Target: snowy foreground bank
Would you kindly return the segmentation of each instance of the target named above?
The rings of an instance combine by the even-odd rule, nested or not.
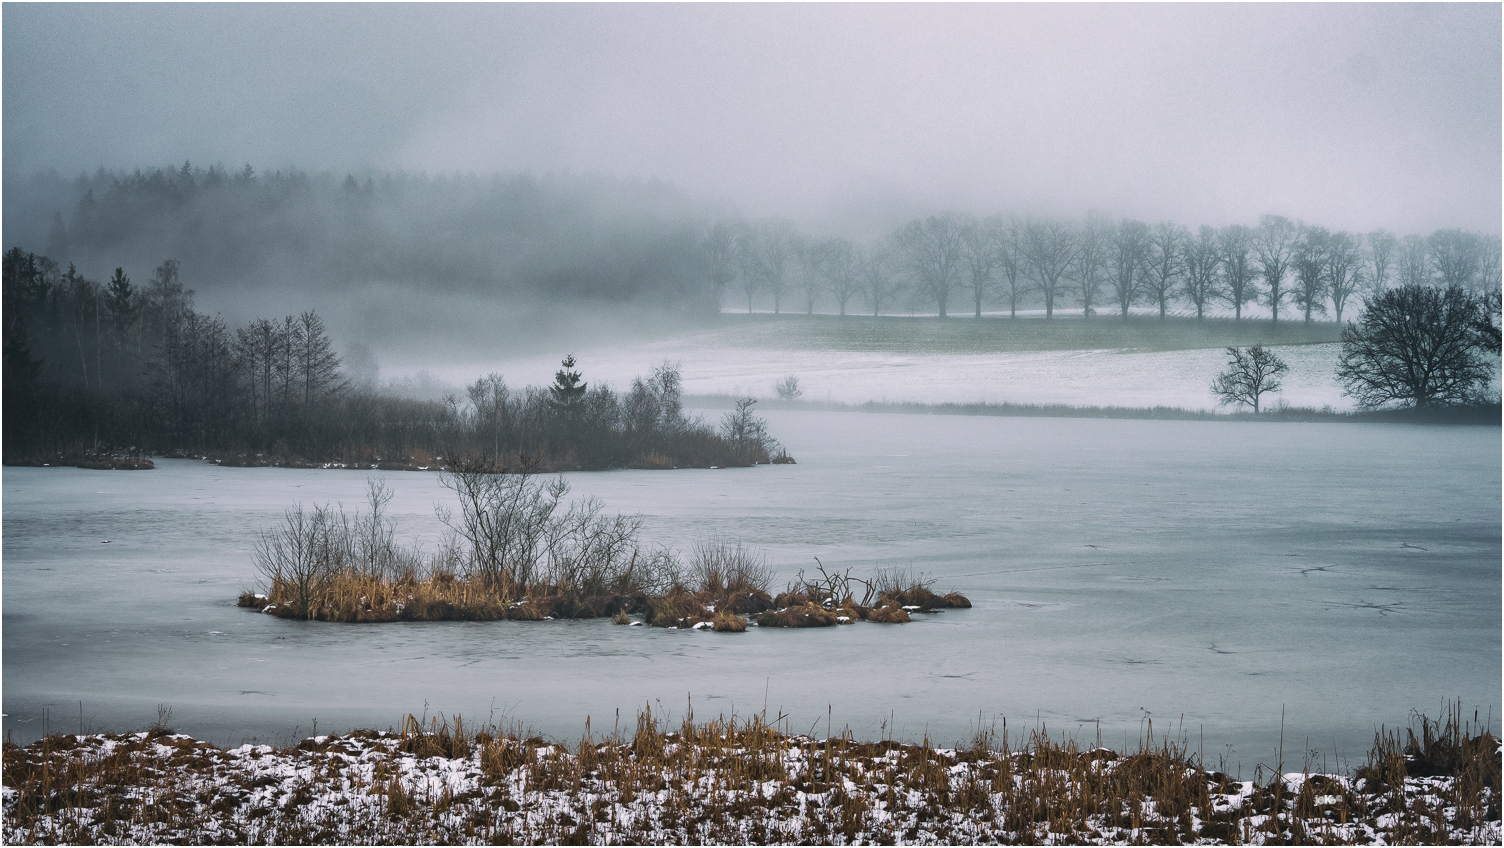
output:
[[[1420,757],[1401,755],[1394,735],[1353,778],[1295,773],[1258,782],[1202,770],[1173,743],[1147,744],[1134,756],[1055,743],[1037,734],[1022,752],[992,751],[998,739],[982,734],[970,750],[783,735],[755,718],[746,724],[718,721],[665,733],[648,713],[639,717],[636,735],[580,746],[575,753],[556,743],[432,726],[425,732],[410,718],[405,731],[312,737],[285,751],[251,744],[227,751],[163,729],[124,735],[52,736],[26,747],[4,746],[4,843],[414,843],[647,844],[669,843],[1180,843],[1497,843],[1501,840],[1498,741],[1489,734],[1425,736]],[[1433,776],[1405,776],[1407,767]]]

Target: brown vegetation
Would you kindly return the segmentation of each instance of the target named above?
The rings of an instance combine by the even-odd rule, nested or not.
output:
[[[686,565],[671,551],[641,544],[637,517],[606,514],[600,501],[563,502],[569,487],[560,480],[545,483],[528,473],[505,473],[470,466],[444,471],[444,483],[458,494],[459,511],[439,510],[451,533],[434,555],[398,545],[385,509],[393,493],[381,483],[371,482],[368,493],[369,510],[351,515],[330,506],[287,509],[282,524],[260,534],[255,553],[267,591],[242,593],[238,605],[284,618],[356,623],[402,621],[469,620],[479,621],[611,617],[617,624],[632,624],[633,614],[650,626],[744,632],[748,615],[767,627],[815,627],[869,620],[892,623],[911,620],[903,607],[924,611],[971,606],[962,595],[935,596],[924,579],[882,570],[870,582],[821,569],[818,580],[801,574],[775,600],[768,591],[772,573],[760,556],[739,544],[705,541],[695,546]],[[866,587],[860,603],[851,592],[856,587]]]
[[[73,842],[300,843],[752,844],[857,842],[1006,843],[1496,843],[1501,836],[1499,739],[1450,712],[1443,726],[1425,719],[1401,750],[1398,733],[1381,732],[1367,763],[1354,777],[1299,772],[1246,781],[1203,768],[1185,745],[1147,735],[1128,755],[1035,731],[1017,742],[984,726],[961,750],[893,741],[858,741],[845,732],[822,740],[781,731],[762,716],[695,723],[692,712],[675,728],[645,709],[629,739],[620,728],[603,739],[587,730],[574,751],[523,732],[406,717],[400,732],[362,732],[309,738],[288,749],[246,745],[228,752],[160,727],[133,735],[48,736],[28,746],[4,745],[4,839],[8,844]]]

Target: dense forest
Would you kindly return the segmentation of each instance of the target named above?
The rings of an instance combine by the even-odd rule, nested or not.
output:
[[[678,367],[665,362],[621,393],[584,381],[572,357],[565,358],[552,386],[514,390],[495,374],[469,385],[466,398],[425,401],[391,397],[347,378],[320,317],[312,311],[231,329],[222,319],[197,312],[172,260],[160,264],[143,286],[118,269],[104,285],[50,259],[13,248],[4,254],[4,455],[7,463],[118,452],[170,451],[211,453],[232,464],[315,463],[427,467],[458,456],[492,467],[544,469],[747,465],[787,458],[769,454],[777,446],[746,401],[716,429],[683,413]]]

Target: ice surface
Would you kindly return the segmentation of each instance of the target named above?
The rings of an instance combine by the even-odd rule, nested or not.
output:
[[[367,472],[228,468],[164,459],[153,472],[101,472],[67,468],[9,468],[4,471],[3,727],[20,743],[52,728],[138,729],[168,703],[176,728],[217,744],[289,740],[294,734],[397,725],[405,712],[463,713],[467,721],[512,715],[559,739],[578,739],[588,714],[597,730],[649,703],[678,717],[692,695],[696,716],[782,710],[797,733],[827,715],[859,736],[965,741],[979,718],[1007,717],[1010,733],[1039,723],[1118,747],[1145,730],[1184,732],[1213,765],[1273,763],[1284,708],[1286,763],[1296,768],[1304,744],[1332,758],[1363,759],[1376,725],[1404,722],[1413,709],[1437,714],[1444,698],[1497,714],[1501,655],[1500,437],[1497,428],[1000,418],[769,411],[766,418],[800,464],[728,470],[622,471],[570,475],[575,496],[598,495],[611,508],[645,515],[645,536],[683,548],[714,534],[762,547],[783,580],[820,557],[827,567],[911,566],[970,596],[975,608],[916,617],[914,624],[732,634],[615,627],[608,621],[347,625],[285,621],[233,606],[238,593],[254,589],[253,534],[293,502],[360,504]],[[382,473],[397,493],[391,509],[404,531],[432,546],[439,535],[432,504],[450,499],[434,474]]]

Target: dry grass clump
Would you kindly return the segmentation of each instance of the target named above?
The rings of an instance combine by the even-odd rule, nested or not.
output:
[[[879,569],[870,580],[853,577],[850,571],[827,571],[817,559],[818,576],[800,572],[783,593],[774,598],[771,611],[757,617],[760,626],[781,627],[805,627],[852,623],[862,620],[878,623],[904,623],[912,621],[910,611],[933,612],[949,608],[971,608],[970,601],[958,592],[939,596],[930,589],[934,581],[899,570]],[[862,591],[861,601],[856,600],[856,591]]]
[[[1373,844],[1499,843],[1499,742],[1490,732],[1451,721],[1432,725],[1436,759],[1427,754],[1425,718],[1405,766],[1445,770],[1380,786],[1369,777],[1291,773],[1247,782],[1204,769],[1183,745],[1146,736],[1128,756],[1035,731],[1020,745],[985,728],[960,750],[892,741],[856,741],[847,731],[822,739],[786,733],[759,716],[667,725],[648,709],[638,715],[634,733],[598,737],[588,728],[574,749],[517,731],[406,717],[400,732],[363,731],[307,739],[288,749],[249,745],[226,751],[161,728],[132,735],[49,736],[25,747],[6,743],[3,753],[3,837],[7,844],[73,842],[394,844],[398,843],[655,844],[913,843],[1222,844]],[[1386,756],[1377,744],[1364,773]]]
[[[873,609],[869,611],[866,620],[876,623],[906,623],[912,620],[908,612],[895,604],[890,604],[883,607]]]
[[[438,510],[450,533],[434,554],[400,546],[385,511],[393,493],[377,481],[368,488],[369,511],[351,514],[331,506],[287,509],[281,524],[260,534],[255,554],[267,591],[242,593],[238,605],[284,618],[341,622],[538,620],[607,617],[626,625],[636,613],[650,626],[745,632],[747,616],[768,627],[817,627],[871,620],[893,623],[911,620],[905,609],[927,611],[971,605],[962,595],[935,596],[929,581],[883,571],[869,582],[838,571],[808,579],[803,572],[776,599],[769,594],[772,571],[760,555],[738,543],[707,541],[696,544],[686,566],[673,552],[639,542],[640,518],[607,514],[598,500],[566,503],[564,481],[542,482],[525,472],[514,474],[458,463],[440,479],[459,496],[460,511]],[[857,602],[853,590],[865,590]]]
[[[803,603],[790,605],[778,610],[762,613],[757,620],[760,627],[774,627],[797,628],[834,626],[838,624],[838,617],[836,613],[812,602],[807,601]]]

